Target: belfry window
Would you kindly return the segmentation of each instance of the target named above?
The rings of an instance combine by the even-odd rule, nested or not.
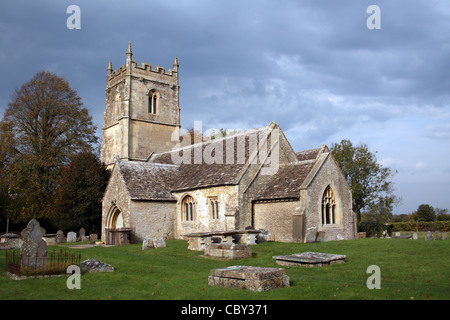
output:
[[[159,103],[159,96],[158,92],[154,91],[153,91],[149,94],[148,101],[148,113],[155,114],[156,114],[159,107],[158,105]]]
[[[336,203],[334,194],[330,186],[328,186],[325,190],[322,199],[322,225],[332,225],[336,224]]]
[[[182,215],[184,220],[187,221],[194,221],[195,219],[195,204],[194,200],[191,196],[187,196],[183,199],[182,204]]]

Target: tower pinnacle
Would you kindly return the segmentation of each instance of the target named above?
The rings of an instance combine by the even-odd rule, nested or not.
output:
[[[127,64],[128,66],[131,62],[132,55],[131,42],[128,42],[128,47],[126,53],[127,60]]]

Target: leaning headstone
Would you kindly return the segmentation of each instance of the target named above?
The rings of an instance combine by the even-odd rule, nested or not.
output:
[[[428,231],[425,236],[425,240],[432,240],[432,235],[431,231]]]
[[[416,240],[418,239],[418,234],[419,233],[415,232],[413,234],[413,239]]]
[[[67,235],[67,242],[76,242],[77,236],[77,234],[75,232],[71,231],[72,232],[68,232]]]
[[[306,230],[305,242],[307,243],[316,242],[317,236],[317,228],[315,227],[311,227]]]
[[[46,232],[46,230],[40,226],[39,222],[35,219],[32,219],[28,224],[26,228],[21,232],[23,242],[21,248],[21,265],[29,267],[42,267],[46,264],[47,250],[47,245],[46,241],[41,238]]]
[[[434,236],[434,240],[441,240],[441,236],[440,231],[436,230]]]
[[[62,230],[58,230],[56,236],[56,243],[63,243],[64,241],[64,234]]]

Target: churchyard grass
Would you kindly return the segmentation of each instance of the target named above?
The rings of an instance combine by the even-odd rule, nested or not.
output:
[[[97,247],[81,249],[67,249],[81,253],[83,259],[96,259],[112,265],[116,271],[112,273],[81,273],[81,289],[68,289],[66,285],[67,277],[32,279],[17,281],[11,280],[5,273],[5,253],[0,251],[0,300],[29,299],[55,300],[59,299],[100,300],[121,299],[131,300],[148,299],[171,300],[217,300],[221,299],[238,300],[304,300],[308,299],[341,300],[345,299],[360,300],[374,299],[379,300],[433,300],[450,299],[450,240],[429,241],[419,238],[418,240],[402,239],[361,239],[305,244],[269,242],[252,246],[253,255],[251,258],[235,260],[217,260],[201,257],[202,252],[187,250],[187,242],[179,240],[167,240],[165,248],[142,250],[140,244],[114,247]],[[307,251],[340,254],[345,254],[347,258],[344,264],[313,268],[295,267],[283,267],[290,278],[290,287],[260,293],[237,289],[208,286],[208,278],[211,269],[220,268],[233,265],[242,265],[279,268],[272,256],[285,255]],[[381,289],[368,289],[366,283],[371,274],[365,273],[370,265],[380,266],[381,278]]]

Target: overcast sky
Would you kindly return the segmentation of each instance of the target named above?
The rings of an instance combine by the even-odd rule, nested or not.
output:
[[[410,213],[423,203],[450,210],[450,1],[446,0],[302,0],[185,0],[71,1],[1,0],[0,5],[0,113],[4,112],[14,90],[29,80],[39,71],[48,70],[66,78],[72,88],[78,92],[101,132],[105,103],[106,69],[109,60],[115,69],[124,64],[128,40],[132,42],[133,60],[172,69],[173,57],[178,56],[180,68],[180,93],[181,123],[184,128],[193,127],[195,121],[202,121],[204,130],[211,128],[250,129],[268,125],[272,121],[278,123],[296,151],[314,148],[349,139],[355,144],[366,143],[382,165],[398,171],[394,178],[397,196],[402,198],[401,204],[394,209],[394,213]],[[81,29],[67,29],[66,22],[70,15],[66,11],[69,5],[78,5],[81,10]],[[368,29],[367,22],[373,13],[366,13],[369,5],[376,5],[381,9],[380,29]]]

